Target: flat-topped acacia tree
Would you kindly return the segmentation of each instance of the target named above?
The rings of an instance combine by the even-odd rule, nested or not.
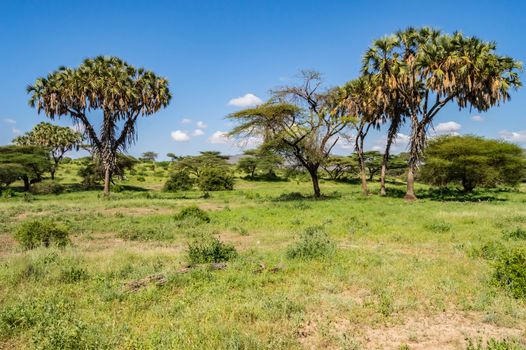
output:
[[[27,90],[30,95],[29,105],[37,109],[38,113],[42,111],[51,119],[69,116],[75,124],[80,125],[93,150],[101,160],[105,170],[104,187],[104,194],[109,195],[111,178],[116,165],[117,154],[126,150],[137,138],[136,124],[138,117],[151,115],[169,104],[171,97],[167,80],[143,68],[136,68],[116,57],[106,57],[100,56],[92,59],[87,59],[77,68],[62,67],[45,77],[38,78]],[[96,113],[102,113],[102,121],[98,132],[94,121]]]
[[[458,32],[451,35],[428,28],[417,29],[409,28],[374,44],[365,54],[362,72],[381,80],[384,93],[388,100],[397,106],[402,113],[394,113],[391,123],[401,123],[405,114],[411,125],[411,133],[409,145],[409,167],[408,171],[406,199],[415,199],[414,188],[414,175],[426,144],[427,134],[437,114],[449,103],[453,103],[460,109],[469,107],[480,111],[484,111],[508,100],[510,89],[517,88],[521,85],[518,73],[522,64],[510,57],[497,55],[495,51],[496,47],[495,43],[483,41],[475,37],[467,37]],[[399,125],[394,124],[390,134],[391,141],[395,136]]]

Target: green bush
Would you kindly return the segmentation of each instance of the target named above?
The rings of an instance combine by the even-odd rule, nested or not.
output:
[[[506,289],[516,298],[526,298],[526,249],[516,248],[501,254],[495,262],[494,280],[497,285]]]
[[[230,174],[227,169],[219,168],[210,168],[203,171],[199,177],[198,184],[200,190],[205,191],[214,191],[229,190],[233,190],[234,183],[234,179]]]
[[[144,177],[145,176],[138,176],[137,179],[137,181],[141,182],[145,182],[146,181]]]
[[[189,262],[193,264],[206,263],[213,263],[228,261],[234,258],[238,255],[234,246],[230,244],[226,244],[214,237],[202,237],[193,241],[188,243],[188,249],[187,253]]]
[[[322,226],[313,226],[305,229],[298,240],[289,247],[286,254],[288,258],[295,259],[306,259],[304,260],[327,257],[333,255],[336,248],[335,244],[329,237]]]
[[[64,191],[64,187],[62,185],[55,181],[51,180],[44,180],[44,181],[33,184],[31,188],[31,193],[35,195],[39,195],[58,194],[62,193]]]
[[[12,189],[8,188],[1,191],[2,198],[6,199],[11,198],[15,196],[15,192]]]
[[[526,230],[525,230],[520,227],[518,227],[514,229],[509,231],[505,231],[503,232],[503,236],[505,239],[518,240],[526,240]]]
[[[166,182],[163,188],[163,191],[171,192],[184,191],[191,190],[194,183],[194,179],[192,179],[187,171],[182,170],[171,173],[169,178]]]
[[[489,241],[478,247],[473,248],[469,251],[469,255],[473,257],[478,257],[489,260],[494,260],[501,256],[506,250],[506,246],[499,241]]]
[[[69,237],[68,239],[69,232],[63,226],[59,225],[48,219],[36,219],[23,222],[16,231],[14,236],[24,249],[32,249],[41,246],[49,247],[51,245],[55,245],[61,247],[69,243]]]
[[[175,215],[175,220],[180,221],[186,221],[190,220],[195,222],[196,224],[205,223],[210,223],[210,218],[206,211],[203,210],[196,206],[190,206],[182,209],[179,213]]]

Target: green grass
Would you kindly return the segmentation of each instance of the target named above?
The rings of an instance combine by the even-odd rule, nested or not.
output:
[[[397,196],[402,187],[390,186],[392,197],[362,196],[358,185],[322,181],[321,187],[327,198],[317,201],[310,199],[310,183],[296,181],[269,183],[237,180],[234,191],[212,192],[207,199],[199,192],[170,194],[159,192],[166,178],[155,176],[153,170],[139,167],[136,174],[144,172],[145,182],[136,181],[137,174],[118,184],[141,187],[146,191],[121,191],[104,200],[98,191],[72,191],[60,195],[36,196],[26,202],[21,194],[0,202],[0,348],[217,349],[294,349],[309,348],[356,349],[383,348],[381,332],[398,329],[400,347],[413,345],[430,338],[438,342],[449,340],[447,334],[407,326],[411,320],[425,320],[459,328],[465,327],[465,333],[451,334],[459,349],[466,347],[465,337],[478,338],[476,330],[485,329],[490,337],[526,339],[526,303],[492,284],[493,261],[486,250],[496,245],[504,250],[525,246],[526,240],[507,239],[503,233],[526,228],[526,188],[519,192],[481,192],[469,198],[438,197],[435,193],[411,204]],[[11,235],[23,220],[46,216],[66,225],[71,233],[72,244],[63,249],[46,247],[23,252]],[[187,244],[204,235],[213,236],[234,245],[239,254],[225,269],[215,270],[204,264],[187,268]],[[324,259],[295,259],[287,257],[287,251],[308,227],[321,227],[336,245],[334,253]],[[194,205],[208,212],[211,222],[198,224],[174,219],[181,209]],[[127,290],[126,283],[160,273],[167,278],[163,285],[148,284],[136,291]],[[67,165],[57,175],[66,186],[77,182],[75,165]]]

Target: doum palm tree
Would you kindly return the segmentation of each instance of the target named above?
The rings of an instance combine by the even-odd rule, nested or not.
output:
[[[365,55],[362,69],[364,74],[381,80],[383,94],[390,103],[386,103],[386,114],[391,116],[388,143],[389,147],[396,135],[401,124],[406,118],[410,121],[411,127],[409,146],[409,165],[407,179],[407,189],[405,198],[409,200],[415,199],[414,186],[414,176],[426,143],[428,133],[435,117],[448,103],[454,103],[461,109],[468,107],[483,111],[508,100],[510,89],[517,88],[521,85],[518,74],[522,64],[509,57],[497,55],[495,51],[496,47],[494,43],[485,42],[475,37],[466,37],[460,33],[450,35],[428,28],[417,29],[408,28],[380,41],[375,42]]]
[[[137,138],[136,122],[139,116],[148,116],[167,106],[171,98],[167,80],[142,68],[138,69],[118,58],[101,56],[91,59],[87,59],[76,69],[61,67],[46,77],[38,78],[35,83],[26,89],[30,95],[29,104],[39,112],[43,112],[51,119],[69,116],[76,124],[80,124],[95,153],[101,160],[104,167],[104,194],[109,195],[112,173],[115,169],[117,154],[126,150]],[[102,121],[98,127],[90,117],[94,117],[97,112],[102,114]]]

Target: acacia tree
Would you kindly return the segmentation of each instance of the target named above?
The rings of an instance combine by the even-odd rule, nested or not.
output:
[[[421,170],[421,176],[423,181],[436,186],[446,186],[452,183],[461,185],[465,192],[472,192],[475,187],[495,187],[499,185],[509,185],[516,186],[523,178],[526,172],[526,161],[521,148],[515,144],[468,135],[469,136],[444,136],[433,139],[429,144],[424,154],[425,162]]]
[[[68,127],[64,127],[45,122],[42,122],[34,126],[32,130],[21,136],[16,137],[13,141],[14,144],[21,145],[27,145],[39,146],[50,150],[50,155],[53,161],[53,165],[50,170],[51,179],[54,180],[56,171],[66,152],[70,151],[74,149],[78,150],[82,144],[83,140],[82,134]]]
[[[341,100],[342,92],[340,88],[329,90],[321,90],[322,80],[319,72],[309,71],[302,71],[302,82],[295,86],[288,86],[272,91],[272,97],[268,102],[253,108],[245,109],[231,114],[227,117],[239,124],[230,132],[230,136],[241,137],[262,137],[264,142],[263,148],[273,150],[306,169],[311,177],[315,198],[321,198],[319,183],[318,170],[321,164],[326,161],[339,138],[338,134],[347,126],[350,120],[345,113],[346,109],[342,107]]]
[[[0,184],[8,185],[18,179],[22,180],[26,191],[30,190],[30,185],[42,180],[42,176],[45,172],[50,171],[51,167],[48,150],[38,146],[23,146],[12,145],[0,147]]]
[[[167,106],[171,98],[167,80],[152,73],[142,68],[136,68],[116,57],[106,57],[100,56],[93,59],[87,59],[77,68],[69,68],[61,67],[46,77],[38,78],[34,84],[26,89],[30,95],[29,105],[43,112],[51,119],[69,116],[76,124],[80,124],[95,153],[101,160],[105,171],[104,182],[104,194],[109,195],[111,177],[116,165],[117,154],[126,150],[137,138],[136,122],[139,116],[148,116]],[[102,122],[97,133],[93,118],[98,110],[102,115]]]
[[[414,175],[426,144],[427,134],[437,113],[450,102],[454,103],[461,109],[468,107],[484,111],[509,99],[509,90],[521,86],[518,71],[521,67],[519,62],[509,57],[497,55],[495,51],[496,47],[495,43],[485,42],[475,37],[466,37],[460,33],[447,34],[428,28],[417,29],[409,28],[396,34],[388,39],[393,44],[386,51],[388,58],[379,60],[374,46],[365,55],[363,69],[363,73],[375,76],[382,81],[384,88],[397,97],[411,123],[411,133],[409,147],[409,160],[406,199],[411,200],[415,199],[414,188]]]
[[[152,151],[148,151],[143,153],[141,158],[140,159],[141,161],[154,162],[158,156],[158,154]]]

